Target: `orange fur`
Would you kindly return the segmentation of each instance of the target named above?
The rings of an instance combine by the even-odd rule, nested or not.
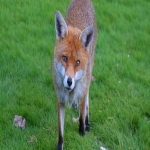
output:
[[[58,59],[62,64],[65,68],[67,76],[74,77],[75,73],[76,72],[83,69],[87,69],[88,59],[89,52],[88,54],[88,52],[84,50],[79,39],[79,37],[81,33],[81,31],[75,28],[69,27],[68,25],[68,34],[66,38],[62,40],[58,40],[56,43],[54,54],[54,57],[58,57]],[[63,54],[64,55],[68,57],[68,64],[64,63],[62,59]],[[80,60],[80,62],[85,62],[80,64],[82,65],[75,67],[76,62],[79,58]],[[64,47],[64,49],[59,49],[59,47]]]

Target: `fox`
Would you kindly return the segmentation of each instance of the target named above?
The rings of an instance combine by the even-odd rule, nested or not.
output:
[[[57,150],[63,150],[64,138],[64,126],[65,110],[67,106],[72,106],[72,104],[79,104],[79,135],[84,136],[86,131],[90,131],[89,116],[89,90],[91,81],[94,62],[94,53],[96,45],[97,35],[97,28],[94,8],[90,0],[72,0],[69,6],[66,15],[65,19],[60,12],[56,10],[55,19],[55,23],[56,39],[53,56],[52,63],[52,68],[54,80],[54,85],[58,101],[57,100],[58,114],[58,141]]]

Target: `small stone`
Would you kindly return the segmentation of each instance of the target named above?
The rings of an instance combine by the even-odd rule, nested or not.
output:
[[[15,115],[15,117],[13,123],[15,127],[20,127],[23,131],[25,129],[26,121],[25,119],[22,119],[22,116]]]
[[[100,147],[100,150],[108,150],[106,148],[102,147]]]
[[[72,120],[74,123],[79,121],[79,118],[74,118],[73,116]]]

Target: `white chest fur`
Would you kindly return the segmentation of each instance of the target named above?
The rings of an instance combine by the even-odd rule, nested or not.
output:
[[[84,73],[85,75],[84,71],[80,71],[76,73],[74,80],[75,80],[75,87],[70,91],[64,87],[63,81],[65,77],[65,70],[63,66],[59,63],[56,63],[55,70],[55,79],[57,86],[56,90],[59,101],[65,105],[72,105],[72,103],[77,103],[77,105],[80,101],[83,95],[84,91],[86,85],[84,85],[83,79],[84,77]]]

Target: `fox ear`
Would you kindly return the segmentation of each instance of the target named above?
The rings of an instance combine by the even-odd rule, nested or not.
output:
[[[55,22],[56,36],[57,39],[62,39],[66,37],[68,31],[66,23],[64,19],[59,11],[57,11],[55,17]]]
[[[83,47],[86,49],[89,49],[90,44],[93,38],[94,32],[94,30],[92,26],[85,28],[82,32],[79,39],[80,39],[81,42]]]

